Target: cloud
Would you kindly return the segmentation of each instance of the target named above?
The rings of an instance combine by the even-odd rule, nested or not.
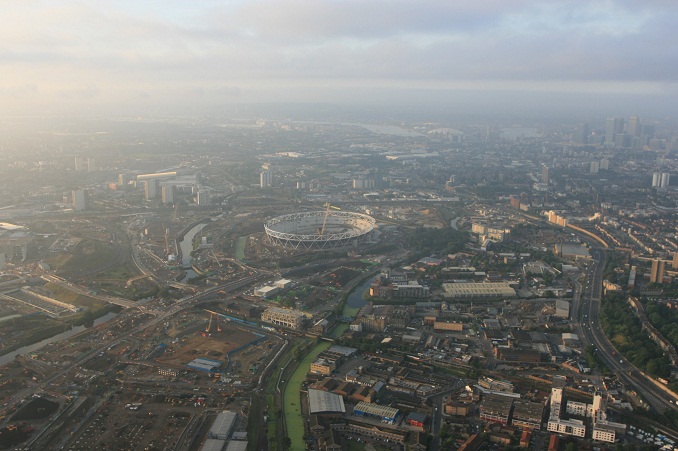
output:
[[[678,21],[678,3],[666,0],[609,0],[586,2],[575,0],[480,0],[469,2],[442,0],[235,0],[228,2],[214,0],[134,2],[130,0],[107,3],[105,9],[100,2],[65,0],[61,2],[27,0],[3,3],[3,25],[0,29],[0,91],[30,98],[30,92],[21,93],[20,86],[37,86],[44,100],[105,102],[111,100],[166,97],[169,92],[181,99],[244,99],[253,91],[274,91],[284,86],[305,87],[329,85],[349,87],[387,86],[417,89],[429,86],[477,86],[489,89],[499,86],[548,87],[576,90],[593,85],[654,90],[660,86],[672,93],[678,81],[678,46],[667,44],[676,41],[675,25]]]

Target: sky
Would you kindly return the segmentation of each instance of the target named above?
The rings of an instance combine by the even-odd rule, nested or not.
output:
[[[630,110],[630,114],[658,108],[669,114],[678,97],[678,3],[674,0],[193,0],[48,0],[0,0],[0,97],[5,115],[41,113],[103,113],[109,110],[197,110],[202,107],[236,103],[319,102],[346,104],[447,104],[516,107],[566,104],[585,108],[603,104]]]

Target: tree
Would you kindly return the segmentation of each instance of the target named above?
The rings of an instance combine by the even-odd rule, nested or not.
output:
[[[83,314],[82,321],[83,319],[83,323],[86,328],[92,327],[94,322],[94,316],[90,310],[86,310]]]

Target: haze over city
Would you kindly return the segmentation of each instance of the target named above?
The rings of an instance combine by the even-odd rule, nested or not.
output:
[[[0,1],[0,450],[141,451],[575,451],[583,449],[626,451],[678,451],[678,116],[678,2],[653,0],[444,0],[124,0]]]

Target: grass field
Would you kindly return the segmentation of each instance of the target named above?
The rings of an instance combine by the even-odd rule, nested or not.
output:
[[[48,282],[45,286],[52,294],[53,298],[63,302],[81,307],[85,307],[94,310],[99,309],[106,305],[107,303],[103,301],[78,293],[56,283]]]
[[[235,259],[239,262],[240,262],[244,261],[245,257],[245,249],[247,241],[247,236],[243,236],[245,237],[239,237],[236,243],[235,252]]]
[[[93,280],[104,280],[120,282],[125,283],[130,279],[140,275],[140,273],[130,264],[119,264],[105,271],[100,272],[94,275]]]
[[[355,317],[358,312],[360,309],[360,307],[349,307],[348,304],[345,304],[342,311],[342,316],[347,317]]]
[[[82,270],[99,267],[112,263],[115,257],[111,250],[111,246],[106,243],[97,240],[83,239],[75,248],[71,253],[62,253],[51,255],[47,260],[48,264],[58,271],[61,270],[73,271]]]
[[[333,344],[327,341],[323,341],[312,349],[300,363],[288,382],[284,394],[284,412],[288,436],[291,440],[291,444],[290,451],[304,451],[306,448],[303,438],[304,430],[304,420],[301,413],[300,400],[300,393],[302,384],[309,369],[310,365],[321,352],[329,348]]]

